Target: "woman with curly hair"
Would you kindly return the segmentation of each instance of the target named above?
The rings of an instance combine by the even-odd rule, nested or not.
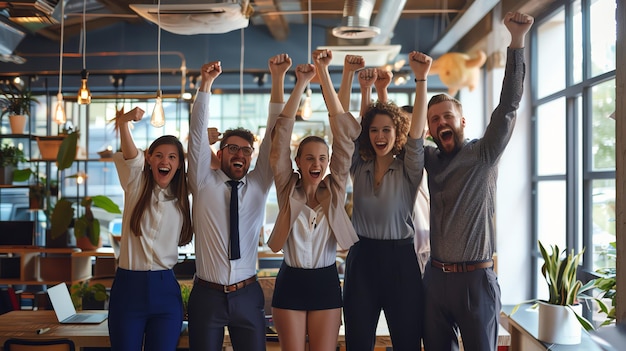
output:
[[[391,102],[375,102],[364,111],[361,122],[362,130],[353,155],[351,170],[353,185],[353,205],[352,222],[360,241],[351,247],[347,257],[344,284],[344,315],[347,350],[371,350],[375,342],[375,332],[381,310],[385,312],[394,350],[415,350],[420,348],[423,320],[423,314],[421,274],[413,244],[415,232],[412,215],[424,168],[423,137],[426,120],[427,98],[426,80],[432,60],[429,56],[413,51],[409,56],[410,65],[416,78],[415,100],[413,112],[410,117],[398,106]],[[376,69],[364,69],[359,72],[359,80],[376,79]],[[396,157],[402,153],[404,157]]]

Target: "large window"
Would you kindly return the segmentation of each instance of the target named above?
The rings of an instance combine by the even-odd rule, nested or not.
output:
[[[545,17],[537,18],[533,36],[536,52],[531,63],[533,68],[532,83],[534,113],[533,174],[533,242],[539,238],[545,245],[554,244],[579,251],[585,248],[583,270],[589,272],[615,265],[614,252],[609,244],[615,241],[615,121],[609,117],[615,109],[615,51],[616,43],[615,0],[560,0]],[[543,263],[535,247],[534,285],[537,297],[544,298],[543,279],[538,269]]]

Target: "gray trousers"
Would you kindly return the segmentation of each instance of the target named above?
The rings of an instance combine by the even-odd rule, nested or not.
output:
[[[448,273],[427,264],[424,277],[425,295],[425,318],[423,339],[426,351],[437,351],[458,350],[459,346],[457,334],[461,334],[464,350],[469,351],[496,351],[497,347],[499,316],[501,309],[501,294],[496,275],[492,268],[478,269],[472,272]]]

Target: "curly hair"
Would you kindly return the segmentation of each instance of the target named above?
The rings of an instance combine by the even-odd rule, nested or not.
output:
[[[222,138],[222,142],[226,141],[232,136],[236,136],[240,137],[249,142],[249,143],[252,147],[254,145],[255,137],[253,133],[245,128],[239,127],[240,128],[233,129],[229,129],[224,132]]]
[[[398,106],[393,102],[384,102],[376,101],[370,105],[362,117],[361,126],[361,133],[359,137],[359,152],[362,159],[366,161],[374,160],[376,154],[370,140],[369,133],[370,127],[375,116],[380,114],[389,116],[392,120],[395,127],[396,140],[392,150],[393,155],[400,154],[406,142],[410,126],[410,117]]]

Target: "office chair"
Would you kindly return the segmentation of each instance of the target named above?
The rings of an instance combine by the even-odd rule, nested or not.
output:
[[[75,351],[75,346],[72,340],[66,339],[31,340],[11,338],[5,341],[3,348],[4,351]]]

